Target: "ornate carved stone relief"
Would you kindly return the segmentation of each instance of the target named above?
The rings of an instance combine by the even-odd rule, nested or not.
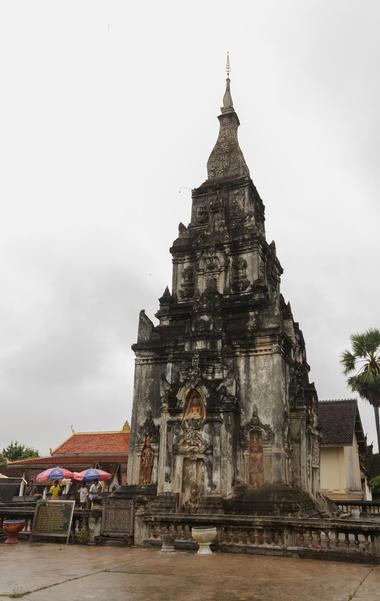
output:
[[[234,257],[232,265],[231,286],[233,291],[238,292],[242,292],[246,290],[250,286],[250,282],[247,277],[246,273],[247,269],[247,261],[241,257]]]
[[[196,220],[198,224],[204,224],[208,222],[209,216],[208,212],[207,201],[203,200],[198,202],[196,210]]]
[[[312,449],[311,453],[312,459],[312,463],[313,467],[318,467],[319,469],[320,463],[320,448],[318,439],[314,436],[311,441]]]
[[[181,424],[181,435],[180,440],[178,446],[178,451],[187,454],[197,454],[202,453],[203,449],[202,433],[202,429],[203,425],[202,421],[198,419],[185,419]]]
[[[224,268],[224,260],[215,253],[215,251],[209,250],[200,255],[197,270],[199,274],[219,274]]]
[[[206,408],[205,403],[199,391],[195,388],[191,388],[187,392],[185,388],[182,393],[183,418],[180,427],[179,435],[177,443],[177,452],[187,454],[198,454],[204,452],[204,447],[202,433],[204,421],[206,417]]]
[[[257,489],[264,485],[264,461],[262,439],[262,432],[258,430],[251,430],[249,434],[249,484]]]
[[[254,405],[252,419],[240,428],[240,435],[241,445],[243,449],[249,449],[250,433],[251,431],[261,433],[261,440],[264,445],[268,445],[272,444],[274,434],[272,428],[268,425],[262,423],[258,416],[257,409]]]
[[[179,296],[181,300],[184,300],[192,298],[194,294],[194,286],[195,282],[194,277],[194,271],[193,267],[189,265],[189,266],[185,267],[183,271],[183,279],[181,285],[181,289],[179,292]]]
[[[217,142],[209,158],[207,166],[209,179],[220,178],[230,176],[249,175],[249,171],[238,143],[237,130],[239,123],[235,112],[220,116],[220,130]]]
[[[144,422],[138,429],[138,441],[140,444],[144,442],[148,435],[152,442],[157,443],[159,440],[159,426],[155,424],[150,410]]]
[[[140,460],[140,484],[146,485],[151,483],[153,466],[154,464],[154,452],[151,445],[152,441],[151,437],[148,434],[145,438]]]
[[[190,487],[190,495],[188,499],[183,503],[183,508],[190,513],[196,513],[198,512],[201,494],[200,488],[197,483],[193,482]]]
[[[243,218],[245,213],[244,209],[245,209],[245,189],[239,189],[235,190],[231,193],[230,202],[230,213],[232,218],[235,219]]]
[[[186,402],[186,405],[184,419],[187,420],[204,420],[206,416],[206,410],[200,394],[194,389],[190,393]]]
[[[231,407],[237,407],[239,404],[239,384],[237,379],[235,375],[230,370],[225,378],[217,388],[219,398],[219,402],[220,406],[224,408]]]
[[[249,332],[253,333],[257,328],[258,324],[258,312],[254,311],[250,312],[249,311],[248,322],[248,328]]]

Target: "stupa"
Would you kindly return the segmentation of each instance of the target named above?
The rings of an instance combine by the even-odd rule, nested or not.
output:
[[[138,340],[132,347],[135,353],[135,380],[127,483],[139,488],[147,487],[154,496],[176,497],[178,511],[214,510],[279,513],[311,506],[319,490],[319,434],[317,424],[317,395],[314,384],[309,382],[309,372],[303,335],[280,291],[282,270],[274,242],[266,242],[264,204],[252,180],[238,140],[239,119],[232,103],[229,63],[222,109],[219,135],[207,163],[207,180],[192,192],[191,222],[187,225],[179,224],[178,236],[171,247],[173,270],[171,288],[167,287],[159,301],[156,326],[143,310],[139,315]]]

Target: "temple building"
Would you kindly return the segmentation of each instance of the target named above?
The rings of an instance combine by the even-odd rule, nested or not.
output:
[[[59,466],[77,472],[91,468],[100,468],[112,474],[110,484],[114,486],[125,485],[127,481],[127,470],[130,429],[129,423],[126,421],[120,431],[75,432],[66,440],[53,450],[51,450],[49,456],[28,458],[10,462],[3,468],[7,476],[22,476],[27,480],[35,481],[37,474],[49,468]]]
[[[144,312],[140,312],[137,343],[132,346],[135,353],[135,382],[128,467],[128,484],[157,485],[157,493],[174,493],[183,509],[195,506],[203,499],[230,499],[239,491],[254,491],[276,489],[300,491],[310,498],[315,497],[319,489],[319,461],[318,400],[314,384],[309,382],[309,369],[302,332],[280,290],[282,267],[277,256],[275,243],[266,241],[264,204],[253,182],[238,141],[239,119],[233,105],[228,71],[222,109],[219,135],[207,163],[207,180],[192,192],[191,222],[186,226],[180,223],[177,237],[171,248],[173,268],[171,288],[167,287],[159,301],[158,326]]]
[[[347,500],[351,501],[371,500],[372,498],[366,466],[366,461],[369,454],[366,437],[364,433],[357,401],[356,399],[336,399],[319,401],[319,425],[321,436],[320,483],[320,492],[331,500]]]

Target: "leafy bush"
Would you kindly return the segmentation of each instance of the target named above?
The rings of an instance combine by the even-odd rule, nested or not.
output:
[[[380,475],[372,479],[370,482],[372,489],[373,496],[380,497]]]
[[[87,528],[84,527],[80,529],[77,535],[77,539],[79,544],[87,544],[89,541],[89,532],[88,532]]]

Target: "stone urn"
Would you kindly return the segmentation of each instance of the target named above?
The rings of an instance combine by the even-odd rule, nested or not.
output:
[[[177,535],[173,532],[167,532],[163,534],[162,535],[162,543],[161,552],[166,552],[166,553],[175,551],[174,543],[176,536]]]
[[[199,547],[197,554],[202,555],[207,555],[212,553],[210,545],[213,542],[217,535],[217,531],[216,527],[210,527],[206,528],[198,527],[192,527],[192,538],[198,543]]]
[[[18,541],[18,535],[20,531],[24,528],[26,523],[25,519],[4,519],[3,522],[3,530],[7,536],[7,538],[5,541],[6,544],[16,544]]]

